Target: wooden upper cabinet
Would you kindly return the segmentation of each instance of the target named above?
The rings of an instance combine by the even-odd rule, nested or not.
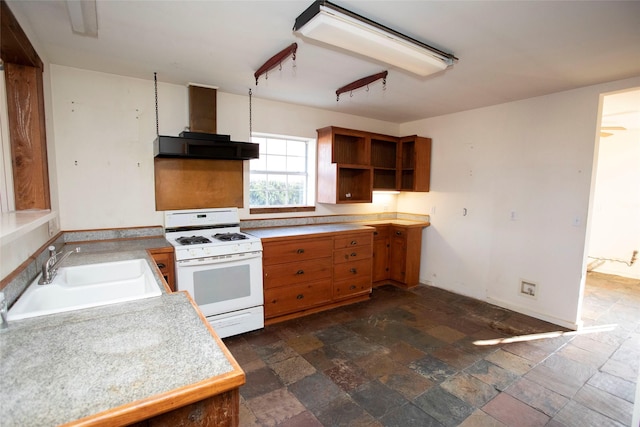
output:
[[[337,127],[327,127],[318,130],[318,203],[371,203],[373,190],[429,191],[431,140],[423,137],[411,136],[399,138],[391,136]]]
[[[428,192],[430,188],[431,141],[431,139],[414,135],[401,138],[399,154],[400,155],[398,171],[399,175],[399,185],[398,190],[403,191]]]
[[[317,196],[320,203],[370,203],[372,199],[372,181],[373,177],[370,162],[370,141],[366,132],[357,131],[341,128],[329,127],[318,130],[318,166],[317,170],[318,178]]]
[[[398,187],[398,146],[399,146],[397,138],[381,135],[371,135],[371,162],[373,173],[373,190],[396,190]]]

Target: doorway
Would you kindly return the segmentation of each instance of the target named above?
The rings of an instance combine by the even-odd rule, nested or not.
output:
[[[632,90],[605,95],[603,99],[595,183],[591,214],[591,224],[588,239],[588,271],[596,272],[636,279],[640,279],[640,262],[637,258],[640,250],[640,176],[640,87]]]

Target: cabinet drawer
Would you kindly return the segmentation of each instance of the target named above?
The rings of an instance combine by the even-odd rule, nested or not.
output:
[[[333,299],[339,299],[349,297],[359,294],[369,293],[371,292],[372,284],[370,278],[364,277],[359,277],[359,278],[343,280],[338,281],[334,282],[333,291]]]
[[[275,288],[265,290],[264,299],[265,318],[273,317],[284,314],[291,313],[322,304],[330,301],[332,292],[331,285],[331,278],[314,282]]]
[[[266,265],[298,261],[316,258],[331,256],[332,246],[332,238],[322,238],[320,239],[300,239],[283,242],[263,242],[263,263]]]
[[[334,281],[365,277],[371,280],[372,270],[372,262],[371,258],[361,260],[343,263],[334,265]]]
[[[334,251],[334,263],[341,263],[369,258],[372,256],[372,247],[368,245],[366,246],[358,246],[351,248],[347,248]]]
[[[374,240],[379,239],[383,239],[388,237],[390,228],[389,226],[376,226],[376,228],[373,234],[373,236]]]
[[[372,244],[372,233],[368,232],[364,233],[353,234],[344,236],[335,237],[334,241],[334,249],[352,248],[357,246],[370,245]]]
[[[264,289],[272,288],[313,281],[324,278],[331,278],[332,268],[332,259],[328,257],[291,263],[268,265],[263,265],[264,283]]]

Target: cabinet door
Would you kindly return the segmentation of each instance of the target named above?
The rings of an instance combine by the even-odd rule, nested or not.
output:
[[[374,238],[373,253],[373,268],[372,272],[373,276],[373,282],[385,280],[389,278],[389,247],[390,245],[388,237],[384,237],[380,238]]]
[[[389,279],[389,253],[390,239],[389,241],[390,226],[386,225],[376,225],[373,235],[373,257],[372,278],[373,282],[377,282]]]
[[[392,227],[391,231],[390,246],[390,279],[403,283],[405,283],[406,275],[406,266],[407,246],[406,233],[404,229],[396,227]]]

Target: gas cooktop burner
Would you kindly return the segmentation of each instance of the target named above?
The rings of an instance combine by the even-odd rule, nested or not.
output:
[[[188,237],[184,236],[182,237],[176,238],[176,242],[180,243],[182,245],[189,245],[198,244],[211,243],[211,240],[203,236],[194,236]]]
[[[230,241],[243,240],[248,238],[244,235],[239,233],[219,233],[212,236],[216,239],[222,241]]]

